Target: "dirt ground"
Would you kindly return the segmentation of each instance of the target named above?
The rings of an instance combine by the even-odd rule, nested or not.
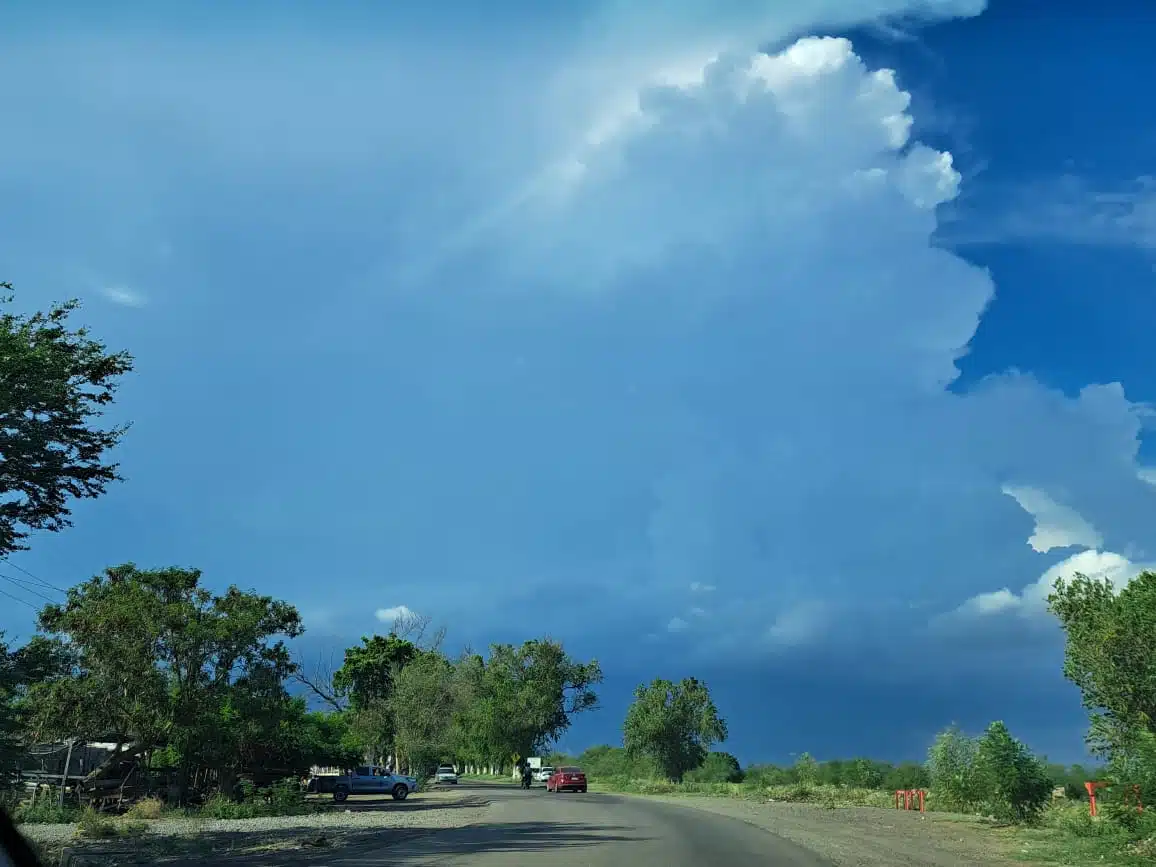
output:
[[[869,807],[839,807],[831,809],[818,805],[781,802],[763,803],[733,799],[685,796],[645,796],[676,804],[741,819],[801,845],[823,856],[839,867],[999,867],[1023,862],[1011,859],[1009,842],[983,826],[975,818],[946,813],[925,813],[883,810]]]

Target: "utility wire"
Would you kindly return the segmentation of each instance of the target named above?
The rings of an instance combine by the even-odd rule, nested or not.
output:
[[[37,606],[31,603],[26,600],[0,589],[0,595],[6,596],[31,608],[35,611],[39,610]]]
[[[18,587],[25,591],[41,598],[51,603],[56,604],[57,600],[41,592],[33,586],[29,586],[30,582],[23,581],[19,579],[14,578],[3,573],[0,573],[0,579],[7,581],[14,586]]]
[[[61,593],[66,593],[67,591],[42,579],[21,566],[13,562],[7,557],[2,557],[0,561],[4,562],[11,566],[20,572],[36,581],[42,585],[50,589],[55,590]]]

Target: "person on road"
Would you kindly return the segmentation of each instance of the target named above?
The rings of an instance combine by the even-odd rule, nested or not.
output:
[[[527,761],[522,767],[522,788],[527,789],[531,788],[532,776],[532,769]]]

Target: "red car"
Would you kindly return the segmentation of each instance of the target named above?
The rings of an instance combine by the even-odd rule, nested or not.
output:
[[[571,766],[557,768],[547,781],[546,790],[553,793],[569,790],[585,793],[587,789],[587,778],[583,771],[579,768]]]

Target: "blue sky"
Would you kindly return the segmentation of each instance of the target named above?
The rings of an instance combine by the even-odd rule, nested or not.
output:
[[[997,717],[1053,758],[1079,757],[1085,717],[1060,672],[1062,642],[1041,604],[1044,585],[1079,568],[1123,582],[1156,558],[1155,449],[1144,444],[1156,387],[1146,350],[1156,276],[1156,121],[1143,108],[1156,63],[1139,37],[1156,13],[1124,0],[1113,16],[1069,2],[1042,20],[1016,2],[857,0],[530,4],[429,3],[420,14],[371,3],[144,4],[0,4],[0,106],[9,122],[0,141],[0,270],[26,309],[78,295],[92,329],[139,359],[115,412],[135,424],[119,452],[128,482],[76,510],[76,528],[36,539],[13,563],[61,587],[117,562],[198,565],[214,587],[235,583],[288,598],[305,613],[309,653],[388,626],[377,614],[403,605],[447,627],[451,642],[478,645],[547,631],[605,664],[605,709],[577,726],[566,747],[613,739],[632,685],[649,677],[697,674],[712,684],[744,761],[784,759],[797,752],[919,757],[934,731],[955,720],[976,728]],[[0,628],[26,636],[33,610],[4,598]]]

